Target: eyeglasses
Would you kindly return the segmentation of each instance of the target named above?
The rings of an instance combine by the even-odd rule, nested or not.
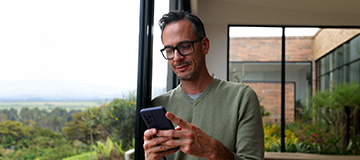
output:
[[[165,59],[169,60],[174,58],[174,53],[175,49],[177,49],[180,55],[183,56],[189,55],[193,53],[195,51],[194,47],[194,43],[196,42],[200,42],[204,37],[202,37],[194,41],[188,41],[182,42],[178,45],[174,47],[166,47],[160,50],[162,54]]]

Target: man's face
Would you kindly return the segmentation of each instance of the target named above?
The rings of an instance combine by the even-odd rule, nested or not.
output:
[[[202,67],[204,66],[205,60],[205,54],[203,54],[203,50],[200,44],[202,41],[194,43],[195,52],[189,55],[183,56],[179,54],[178,50],[174,49],[174,58],[169,60],[168,61],[172,68],[175,73],[180,79],[185,81],[190,80],[197,76],[201,71]],[[194,41],[198,39],[193,33],[190,21],[188,20],[183,20],[174,22],[167,25],[163,31],[162,41],[165,47],[174,47],[182,42],[187,41]]]

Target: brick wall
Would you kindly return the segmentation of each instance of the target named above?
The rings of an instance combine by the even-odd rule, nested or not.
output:
[[[266,111],[270,112],[270,115],[268,116],[263,117],[263,122],[266,123],[275,123],[275,119],[279,125],[281,121],[281,83],[271,82],[244,82],[244,83],[249,85],[257,94],[260,99],[260,104],[263,105]],[[286,83],[285,86],[285,119],[286,123],[290,122],[294,122],[295,117],[295,111],[294,113],[295,105],[295,84],[293,83]]]
[[[230,38],[230,46],[229,50],[230,54],[230,61],[257,61],[262,62],[277,61],[277,62],[281,61],[281,37],[236,37],[234,38]],[[313,36],[303,36],[301,37],[286,37],[286,61],[312,61],[313,55]]]

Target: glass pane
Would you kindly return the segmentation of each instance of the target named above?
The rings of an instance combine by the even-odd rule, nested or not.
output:
[[[344,56],[343,61],[344,59],[343,63],[345,64],[349,62],[350,62],[350,42],[345,43],[343,44],[344,50]]]
[[[343,72],[344,76],[344,81],[346,82],[350,82],[350,69],[349,65],[346,65],[342,68],[344,68],[344,74]]]
[[[1,23],[0,28],[0,130],[0,159],[62,159],[66,158],[79,159],[73,156],[80,156],[90,159],[119,159],[107,157],[94,148],[106,143],[108,137],[111,142],[115,156],[120,157],[120,151],[114,144],[121,144],[120,149],[127,150],[134,147],[132,143],[135,135],[136,91],[137,80],[139,8],[139,1],[92,1],[79,0],[75,1],[20,1],[0,1],[0,12],[8,14],[0,14]]]
[[[326,77],[325,82],[325,89],[329,89],[330,88],[330,84],[331,80],[330,82],[330,76],[333,74],[331,73],[327,74],[324,76]]]
[[[331,57],[330,58],[331,54],[328,54],[328,55],[324,57],[325,63],[325,73],[328,73],[330,71],[331,65],[330,61]]]
[[[337,49],[335,50],[329,54],[330,58],[329,56],[330,63],[329,61],[330,65],[329,63],[330,66],[329,71],[331,71],[335,69],[336,67],[336,58],[338,57],[336,57],[338,50]]]
[[[326,88],[326,76],[325,75],[321,77],[320,80],[321,87],[320,88],[321,90],[325,90]]]
[[[153,40],[153,65],[152,86],[152,98],[154,98],[159,95],[166,92],[167,77],[168,61],[162,57],[160,50],[164,47],[163,46],[161,38],[161,32],[160,28],[157,24],[159,23],[157,23],[163,15],[164,14],[168,12],[169,10],[167,6],[169,6],[169,1],[165,1],[160,3],[156,3],[157,1],[155,3],[154,10],[155,8],[154,19]]]
[[[326,69],[325,71],[326,67],[326,63],[325,62],[326,60],[324,56],[322,59],[321,57],[320,64],[320,68],[321,70],[320,75],[322,75],[326,73]]]
[[[308,105],[312,89],[311,67],[311,63],[309,62],[298,63],[293,63],[287,62],[286,65],[286,88],[285,92],[286,110],[286,115],[289,120],[286,122],[293,122],[296,120],[294,119],[300,120],[300,112],[303,108],[303,106]],[[297,115],[298,117],[295,116]]]
[[[336,76],[335,81],[336,79],[335,84],[337,84],[342,83],[344,80],[344,76],[343,78],[344,72],[343,74],[344,67],[342,67],[340,68],[335,71],[334,72],[335,78]]]
[[[350,61],[356,60],[356,59],[360,58],[360,36],[358,36],[356,37],[350,41]]]
[[[229,80],[231,81],[248,84],[257,94],[260,100],[260,104],[264,109],[263,121],[265,125],[270,125],[275,124],[280,126],[281,118],[281,82],[280,84],[281,76],[281,66],[279,62],[281,61],[281,39],[282,29],[274,27],[230,27],[229,58]],[[280,138],[280,131],[278,136]]]
[[[357,61],[350,64],[350,82],[359,82],[360,80],[360,60]]]
[[[320,89],[320,61],[319,60],[315,62],[316,64],[315,68],[316,72],[315,74],[317,75],[313,78],[316,78],[316,83],[314,87],[316,87],[315,91],[316,89],[316,91]]]
[[[344,53],[343,55],[344,49],[346,47],[342,46],[338,48],[335,56],[333,56],[336,62],[335,68],[339,67],[343,65],[344,61],[343,58],[344,60]]]

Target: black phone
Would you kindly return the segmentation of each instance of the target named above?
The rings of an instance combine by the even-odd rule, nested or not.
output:
[[[166,112],[165,108],[161,106],[156,106],[158,107],[145,108],[140,111],[142,118],[146,124],[148,128],[155,128],[159,130],[175,129],[171,121],[165,117]]]
[[[158,107],[145,108],[140,111],[141,116],[148,128],[155,128],[158,130],[163,130],[174,129],[174,127],[171,121],[165,117],[166,112],[165,108],[161,106],[156,106]],[[178,147],[174,148],[168,150],[176,150],[180,148]],[[180,139],[178,138],[173,138],[176,139]],[[156,135],[153,136],[156,137]],[[159,145],[161,145],[160,143]]]

